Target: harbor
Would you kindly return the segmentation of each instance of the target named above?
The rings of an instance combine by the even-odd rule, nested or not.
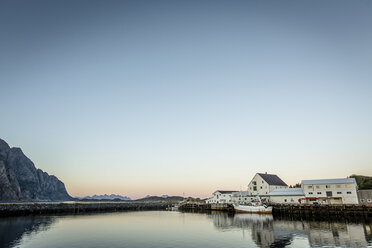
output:
[[[372,218],[372,205],[330,205],[290,204],[272,204],[272,215],[275,217],[292,217],[296,218],[299,217],[315,219],[324,219],[337,217],[342,218]],[[179,211],[192,212],[199,212],[201,213],[206,212],[217,211],[233,213],[236,212],[234,208],[233,204],[207,204],[187,203],[179,206]]]

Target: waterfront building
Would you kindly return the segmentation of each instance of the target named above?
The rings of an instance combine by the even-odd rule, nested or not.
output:
[[[288,188],[288,185],[281,179],[276,175],[274,174],[260,173],[256,173],[256,174],[248,185],[248,191],[250,195],[255,196],[262,196],[266,195],[270,192],[275,189],[283,189]]]
[[[303,188],[281,188],[277,189],[274,189],[270,192],[267,195],[268,200],[273,203],[290,204],[297,204],[301,202],[300,198],[301,199],[305,197],[305,195],[302,189]]]
[[[360,204],[372,204],[372,189],[368,189],[364,190],[358,190],[358,199]]]
[[[342,178],[338,179],[330,179],[308,180],[302,180],[301,185],[306,198],[306,202],[301,203],[312,203],[316,202],[319,204],[358,204],[357,188],[357,184],[354,178]]]
[[[212,197],[211,197],[205,202],[210,204],[225,203],[232,203],[232,199],[233,193],[235,193],[238,191],[230,191],[222,190],[218,190],[213,193]]]
[[[250,192],[246,191],[237,191],[239,192],[234,192],[232,195],[232,201],[233,203],[242,204],[247,204],[253,201],[251,200],[256,197],[251,196]]]

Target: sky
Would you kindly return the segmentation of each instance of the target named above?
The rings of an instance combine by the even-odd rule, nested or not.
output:
[[[0,2],[0,137],[12,146],[21,148],[37,167],[61,179],[72,196],[112,193],[138,198],[147,195],[180,195],[206,197],[217,189],[234,190],[245,189],[256,172],[275,173],[288,184],[295,184],[304,179],[339,178],[353,174],[372,175],[372,1],[260,1],[110,1],[82,0],[48,1],[5,0]]]

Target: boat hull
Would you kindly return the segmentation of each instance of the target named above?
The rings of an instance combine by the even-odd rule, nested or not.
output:
[[[272,208],[271,206],[267,207],[263,206],[250,206],[238,205],[234,205],[234,208],[235,212],[240,213],[249,213],[266,214],[272,214]]]

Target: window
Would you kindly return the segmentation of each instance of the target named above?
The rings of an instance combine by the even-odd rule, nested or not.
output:
[[[287,199],[284,199],[284,202],[287,202]]]
[[[352,192],[347,192],[347,194],[352,194]]]
[[[312,189],[312,186],[308,186],[308,189]]]
[[[265,181],[262,181],[262,185],[264,182]]]
[[[313,193],[314,192],[310,192],[308,193],[312,195]]]
[[[351,187],[351,185],[347,185],[344,187],[349,188]]]
[[[320,193],[322,192],[317,192],[318,195],[322,194]]]
[[[326,185],[326,188],[331,188],[331,185]]]
[[[256,181],[253,181],[253,185],[257,185]]]
[[[327,198],[328,197],[332,197],[332,191],[326,191]]]
[[[262,189],[262,186],[259,188]]]
[[[253,188],[253,191],[257,191],[257,187],[255,185]]]
[[[315,187],[318,189],[320,189],[320,186],[318,185]]]
[[[291,198],[291,202],[294,202],[294,200],[295,199]]]
[[[367,199],[367,202],[370,203],[372,202],[372,200],[371,199]]]
[[[363,199],[360,200],[362,203],[366,201]]]
[[[337,192],[337,194],[342,194],[342,192]]]
[[[341,185],[336,185],[336,188],[341,188]]]

